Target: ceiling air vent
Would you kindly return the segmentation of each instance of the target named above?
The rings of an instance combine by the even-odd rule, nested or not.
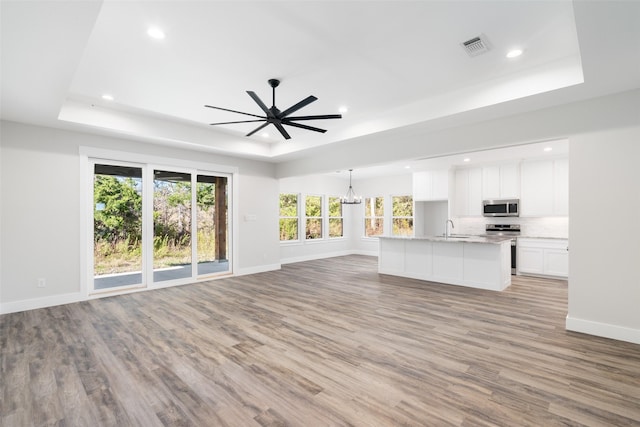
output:
[[[462,46],[469,55],[469,56],[474,57],[484,53],[488,51],[490,47],[485,36],[481,35],[461,43]]]

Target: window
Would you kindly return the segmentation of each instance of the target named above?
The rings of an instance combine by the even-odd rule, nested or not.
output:
[[[322,239],[323,235],[322,225],[323,221],[322,214],[322,196],[306,196],[305,201],[305,208],[306,224],[305,235],[307,240]]]
[[[409,236],[413,234],[413,200],[412,196],[392,196],[392,234],[395,236]]]
[[[343,222],[342,205],[339,197],[329,197],[329,202],[328,206],[329,210],[329,238],[336,238],[343,237]]]
[[[384,197],[373,197],[371,198],[365,198],[365,237],[375,237],[383,234],[384,214]]]
[[[295,241],[299,239],[298,228],[298,194],[283,193],[285,194],[280,194],[280,241]]]

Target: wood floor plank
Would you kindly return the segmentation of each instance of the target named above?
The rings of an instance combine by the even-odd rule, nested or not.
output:
[[[69,426],[468,426],[640,426],[640,346],[566,331],[567,282],[516,276],[505,292],[486,291],[377,274],[377,258],[356,255],[291,264],[274,271],[0,316],[0,426],[62,425]]]

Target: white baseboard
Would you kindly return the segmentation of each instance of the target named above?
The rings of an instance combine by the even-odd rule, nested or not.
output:
[[[299,257],[293,257],[281,259],[281,264],[287,264],[299,262],[311,261],[319,259],[329,258],[342,256],[355,255],[373,256],[378,257],[378,251],[347,250],[345,251],[340,251],[330,252],[319,254],[308,255]]]
[[[0,314],[5,314],[36,309],[66,304],[73,303],[85,300],[85,297],[79,292],[77,293],[70,293],[50,296],[4,303],[0,304]]]
[[[378,257],[379,255],[379,251],[377,250],[372,251],[360,250],[355,250],[350,252],[350,254],[359,255],[369,256]]]
[[[259,273],[270,271],[279,270],[281,269],[281,264],[270,264],[268,265],[264,265],[247,268],[239,268],[234,272],[234,276],[240,276]]]
[[[108,296],[99,294],[93,295],[87,297],[80,292],[74,293],[56,295],[12,302],[0,303],[0,314],[5,314],[48,307],[78,302]],[[377,256],[377,252],[372,253],[365,251],[340,251],[334,252],[286,259],[282,260],[280,264],[271,264],[245,268],[237,269],[232,276],[224,276],[227,277],[240,276],[265,272],[270,271],[280,270],[283,264],[326,258],[355,254]],[[131,292],[138,292],[159,289],[163,286],[158,287],[138,289],[131,290]],[[190,282],[183,285],[187,285],[196,282]],[[177,286],[173,284],[169,286]]]
[[[640,330],[617,325],[610,324],[575,318],[567,315],[566,320],[566,329],[570,331],[578,332],[617,340],[640,344]]]
[[[313,254],[297,257],[292,257],[281,259],[281,264],[287,264],[300,262],[309,261],[320,259],[330,258],[349,255],[353,254],[353,251],[336,251],[332,252],[328,252],[317,254]]]

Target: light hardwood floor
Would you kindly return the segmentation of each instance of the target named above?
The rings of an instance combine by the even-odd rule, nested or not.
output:
[[[57,425],[72,426],[183,425],[206,426],[325,426],[442,426],[543,426],[566,425],[615,426],[640,425],[640,346],[565,331],[567,282],[518,277],[506,291],[499,293],[378,275],[376,257],[349,256],[288,265],[277,271],[0,316],[1,346],[0,423],[5,426]]]

